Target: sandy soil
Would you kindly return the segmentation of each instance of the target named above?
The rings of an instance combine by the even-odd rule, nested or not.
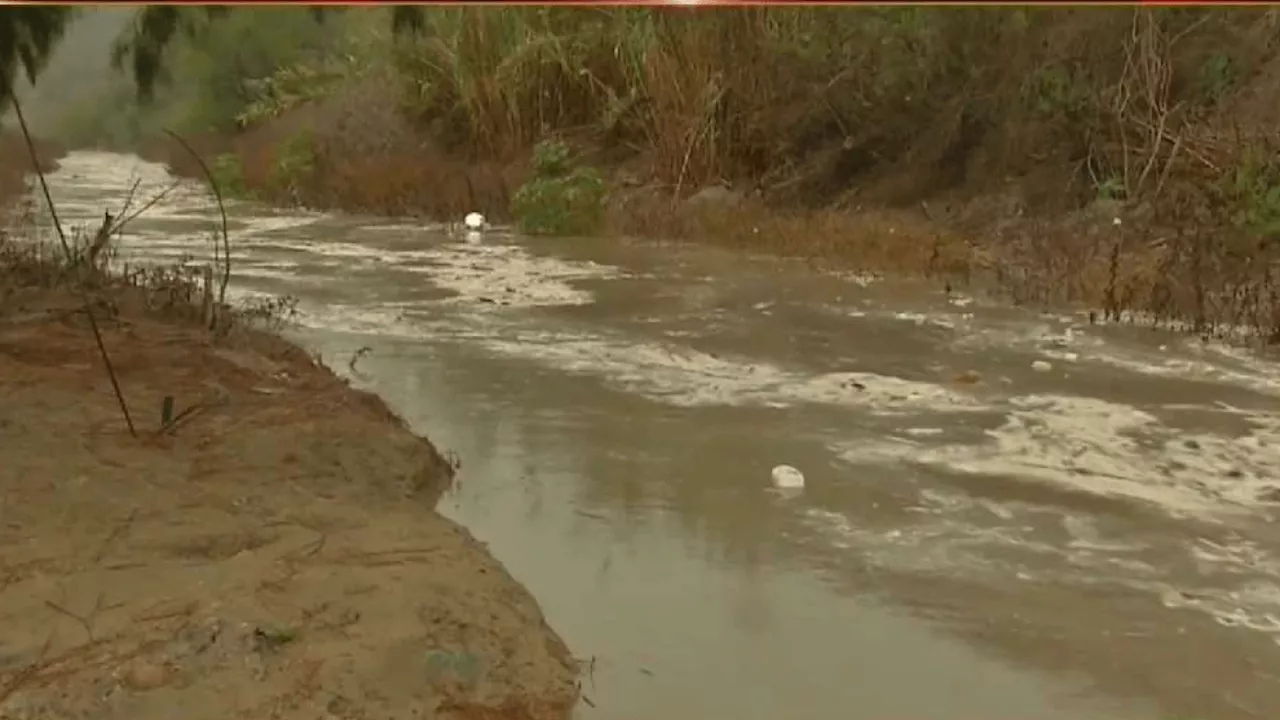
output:
[[[114,317],[102,320],[104,335],[139,432],[130,437],[77,300],[69,293],[20,287],[0,269],[0,575],[0,718],[117,718],[133,720],[184,718],[564,718],[578,697],[575,661],[527,594],[469,533],[431,510],[452,476],[448,465],[428,442],[415,436],[374,397],[353,390],[296,347],[263,333],[241,332],[216,343],[200,327],[146,310],[136,299],[118,300]],[[172,431],[159,432],[163,396],[174,396],[175,413],[198,404]]]

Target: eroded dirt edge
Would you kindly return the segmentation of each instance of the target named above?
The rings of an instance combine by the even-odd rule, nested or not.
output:
[[[0,718],[115,718],[168,720],[179,707],[186,718],[564,718],[577,699],[575,662],[532,598],[469,533],[431,509],[451,478],[451,469],[427,440],[417,437],[374,396],[352,389],[302,350],[271,334],[243,331],[215,343],[203,327],[150,310],[141,296],[113,300],[102,329],[139,435],[130,437],[78,301],[68,292],[34,288],[0,276],[0,602]],[[165,396],[172,396],[175,416],[195,405],[171,433],[158,432]]]

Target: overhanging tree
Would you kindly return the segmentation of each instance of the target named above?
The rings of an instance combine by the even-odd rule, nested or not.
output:
[[[74,8],[55,6],[38,6],[34,7],[10,7],[0,8],[0,100],[7,100],[13,91],[15,78],[20,70],[33,84],[56,44],[73,18]]]
[[[112,54],[113,64],[121,68],[128,66],[136,83],[140,99],[146,100],[150,97],[162,69],[165,49],[179,32],[194,37],[211,22],[230,11],[229,8],[212,6],[147,6],[138,11],[134,24],[117,41]],[[37,7],[0,7],[0,99],[7,99],[13,91],[13,80],[20,70],[33,84],[75,15],[75,8],[63,6],[41,6]],[[394,6],[389,19],[394,33],[416,32],[423,26],[422,9],[410,6]],[[342,9],[312,6],[312,12],[319,18]]]

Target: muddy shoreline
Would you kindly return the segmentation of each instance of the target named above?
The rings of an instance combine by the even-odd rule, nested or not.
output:
[[[453,470],[429,441],[416,435],[375,396],[354,389],[305,352],[274,334],[241,326],[215,339],[188,305],[173,302],[173,287],[128,287],[106,280],[95,291],[99,323],[137,433],[131,437],[96,349],[79,300],[0,236],[6,260],[0,267],[0,385],[8,400],[1,411],[0,477],[0,615],[9,631],[0,640],[0,718],[167,718],[176,704],[186,706],[193,718],[395,718],[426,717],[546,719],[567,717],[578,698],[576,662],[530,595],[477,540],[433,509],[450,482]],[[168,397],[178,421],[167,432],[160,429]]]

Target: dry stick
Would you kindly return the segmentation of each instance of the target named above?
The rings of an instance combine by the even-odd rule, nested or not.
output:
[[[39,180],[44,197],[48,205],[61,246],[68,263],[72,263],[74,259],[43,172],[40,168],[38,156],[29,129],[17,98],[11,95],[10,99],[21,128],[33,167]],[[113,388],[117,400],[131,436],[136,437],[137,432],[128,409],[127,403],[107,351],[87,293],[78,283],[73,284],[80,297],[105,368]]]
[[[199,165],[215,196],[220,212],[224,259],[224,270],[219,292],[219,304],[224,306],[226,290],[230,280],[231,270],[231,263],[227,215],[220,187],[208,166],[196,151],[181,137],[173,131],[167,129],[163,130],[184,148]]]
[[[121,232],[127,225],[140,216],[166,197],[171,192],[178,187],[179,183],[176,181],[168,187],[153,197],[136,211],[131,214],[125,215],[128,209],[128,203],[126,203],[112,229],[113,232]]]
[[[96,639],[92,629],[92,612],[88,617],[83,617],[58,604],[45,599],[44,604],[48,607],[56,612],[72,619],[79,623],[86,632],[88,640],[93,643]],[[100,595],[98,601],[95,605],[95,612],[102,599]]]
[[[122,217],[127,213],[135,197],[135,195],[141,183],[141,179],[139,176],[132,185],[120,212],[117,213],[117,217]]]

